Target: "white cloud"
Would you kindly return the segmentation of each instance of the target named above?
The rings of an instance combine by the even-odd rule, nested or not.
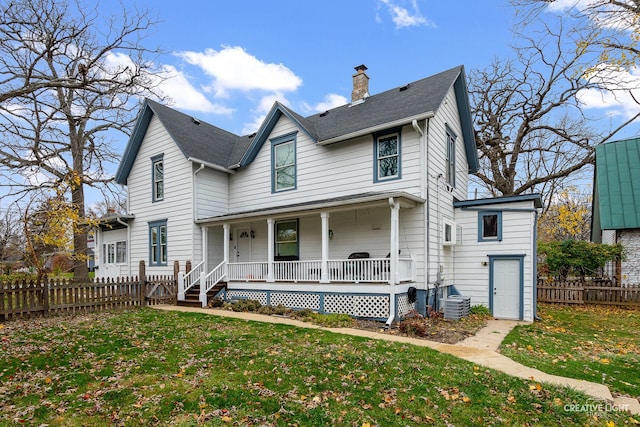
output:
[[[386,5],[394,23],[396,24],[396,28],[402,28],[414,26],[426,26],[435,27],[435,23],[434,23],[423,16],[420,11],[416,0],[381,0],[384,5]],[[404,4],[408,5],[411,10],[406,7],[403,7]],[[376,16],[376,21],[379,21],[379,16]]]
[[[347,98],[341,95],[330,93],[325,96],[324,100],[314,105],[312,105],[305,103],[303,107],[304,107],[305,111],[312,112],[322,112],[347,104]]]
[[[253,111],[258,115],[252,121],[243,125],[242,134],[250,134],[258,130],[264,120],[276,101],[277,101],[286,106],[288,105],[288,101],[285,96],[279,93],[274,93],[262,97]]]
[[[595,89],[591,89],[582,91],[578,94],[578,99],[581,105],[587,109],[602,109],[607,110],[607,114],[611,116],[620,116],[626,119],[632,118],[640,112],[640,105],[635,101],[640,98],[640,69],[636,68],[630,71],[620,70],[609,71],[606,76],[607,80],[617,82],[617,90],[613,91],[603,91]]]
[[[227,97],[230,90],[248,91],[257,90],[272,92],[283,92],[294,91],[302,84],[302,80],[283,64],[267,63],[246,52],[242,47],[223,46],[222,50],[207,49],[203,52],[184,51],[176,54],[190,64],[198,66],[207,74],[213,78],[212,88],[216,97]]]
[[[219,104],[213,104],[199,91],[189,82],[185,75],[174,67],[169,65],[164,65],[163,68],[166,78],[160,85],[160,90],[166,95],[171,98],[174,103],[172,106],[178,109],[183,109],[205,113],[222,114],[231,114],[234,110]]]

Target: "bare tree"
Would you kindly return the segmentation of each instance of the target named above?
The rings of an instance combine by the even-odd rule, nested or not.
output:
[[[148,11],[135,10],[132,14],[123,9],[121,16],[109,16],[103,19],[99,10],[71,0],[14,0],[2,2],[0,25],[0,147],[0,176],[3,180],[4,197],[21,198],[35,191],[50,189],[55,193],[64,188],[72,206],[78,213],[79,222],[85,218],[85,186],[104,188],[113,179],[105,170],[105,165],[119,158],[113,149],[113,139],[122,133],[129,134],[135,120],[141,96],[152,96],[160,80],[161,74],[152,61],[159,51],[146,49],[142,44],[145,33],[155,24]],[[73,247],[76,258],[74,269],[76,278],[86,278],[87,266],[84,257],[87,248],[86,231],[74,229]]]
[[[565,32],[561,21],[552,27],[548,22],[541,25],[537,33],[528,28],[528,35],[518,34],[521,46],[514,49],[516,58],[508,60],[495,60],[489,69],[472,72],[470,78],[470,93],[472,100],[472,111],[476,127],[476,144],[479,151],[480,168],[476,176],[491,195],[515,195],[542,191],[547,207],[555,193],[565,182],[594,161],[594,146],[606,141],[638,117],[640,113],[616,125],[588,116],[580,101],[580,95],[589,90],[613,90],[619,87],[620,82],[606,75],[588,76],[583,73],[593,59],[593,52],[587,47],[578,50],[570,32]]]
[[[12,264],[16,264],[23,260],[24,236],[20,229],[20,225],[21,221],[20,214],[14,205],[11,207],[2,211],[2,215],[0,218],[0,264],[2,267],[2,273],[7,273],[11,270]]]

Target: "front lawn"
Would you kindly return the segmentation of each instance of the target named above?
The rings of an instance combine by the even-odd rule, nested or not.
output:
[[[0,325],[0,425],[98,426],[129,425],[240,425],[244,426],[291,425],[309,426],[474,425],[603,425],[610,421],[618,426],[634,422],[627,414],[607,412],[600,416],[566,409],[589,402],[587,396],[576,392],[518,379],[425,348],[282,325],[248,322],[202,314],[137,309],[117,314],[107,313],[12,322]]]
[[[533,367],[545,372],[604,384],[608,386],[612,392],[639,398],[640,394],[640,311],[603,306],[575,306],[567,307],[544,304],[539,304],[538,312],[543,321],[517,327],[505,338],[500,349],[501,353],[527,366]]]

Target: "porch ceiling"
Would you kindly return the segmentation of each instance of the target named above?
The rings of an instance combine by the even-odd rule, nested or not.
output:
[[[288,215],[295,213],[299,215],[309,215],[323,211],[332,212],[366,207],[387,205],[389,198],[394,198],[399,202],[401,208],[412,208],[419,204],[424,204],[426,200],[406,192],[398,191],[394,192],[364,193],[359,194],[342,196],[333,198],[287,205],[233,213],[208,218],[196,219],[196,224],[216,225],[238,220],[245,220],[249,218],[264,218],[277,216]]]

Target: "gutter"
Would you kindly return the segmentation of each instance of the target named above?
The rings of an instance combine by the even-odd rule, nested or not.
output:
[[[378,125],[335,137],[323,140],[317,142],[318,145],[326,145],[346,140],[373,133],[393,127],[396,127],[412,123],[413,121],[424,120],[432,118],[436,115],[431,110],[430,112],[424,113],[406,118],[399,119],[394,121]]]
[[[187,160],[194,163],[200,163],[201,167],[205,166],[209,168],[227,173],[231,174],[235,174],[235,170],[231,170],[230,168],[227,168],[204,161],[196,158],[190,157],[188,157]]]
[[[194,178],[193,187],[193,195],[192,199],[193,201],[193,220],[195,221],[198,216],[198,208],[199,204],[198,195],[199,191],[198,190],[198,181],[197,177],[198,173],[202,171],[205,167],[205,164],[201,163],[198,169],[195,170],[193,174]]]

